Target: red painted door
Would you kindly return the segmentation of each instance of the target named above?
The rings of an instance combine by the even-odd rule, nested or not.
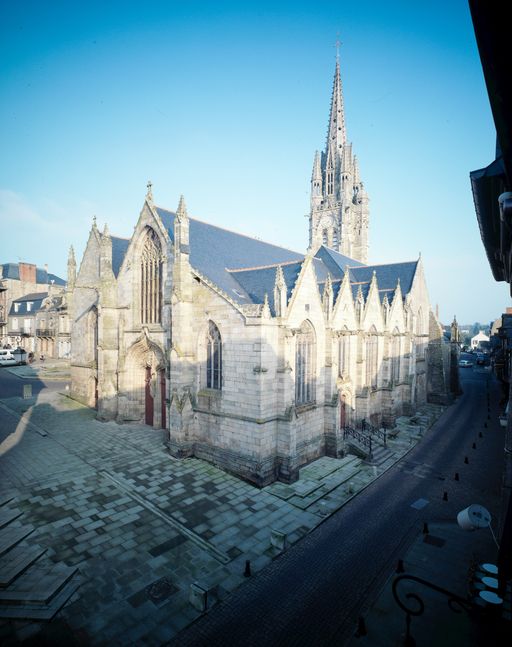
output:
[[[151,367],[146,367],[145,378],[145,423],[148,425],[153,426],[154,414],[154,399],[151,392]]]
[[[344,428],[346,424],[346,407],[345,400],[344,396],[340,395],[340,429]]]
[[[165,369],[161,369],[159,372],[160,380],[160,388],[161,410],[161,427],[165,429],[166,427],[166,386]]]

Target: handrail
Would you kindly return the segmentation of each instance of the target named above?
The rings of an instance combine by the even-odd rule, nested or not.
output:
[[[387,431],[385,426],[381,429],[374,426],[363,418],[361,422],[361,428],[362,432],[367,431],[372,435],[376,436],[383,441],[385,447],[387,447]]]
[[[372,454],[372,438],[364,433],[346,425],[343,429],[344,440],[349,436],[350,436],[364,446],[368,447],[370,457]]]

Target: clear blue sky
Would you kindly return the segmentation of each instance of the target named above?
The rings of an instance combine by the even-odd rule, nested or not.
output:
[[[65,278],[67,250],[72,243],[80,259],[94,213],[101,228],[106,221],[112,233],[129,238],[143,203],[148,178],[153,180],[155,203],[174,210],[183,192],[191,216],[301,251],[307,248],[310,174],[315,150],[324,147],[335,58],[334,42],[339,31],[348,138],[359,158],[362,178],[370,196],[370,261],[377,262],[412,260],[422,252],[432,304],[439,304],[441,321],[448,323],[456,312],[459,322],[489,321],[509,306],[508,285],[494,283],[481,242],[470,190],[469,171],[489,164],[494,157],[495,133],[467,4],[464,0],[417,2],[338,1],[294,2],[74,2],[0,2],[0,262],[29,260]]]

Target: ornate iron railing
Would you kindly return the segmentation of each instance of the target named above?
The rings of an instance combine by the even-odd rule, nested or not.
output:
[[[370,459],[372,456],[372,438],[363,432],[348,426],[343,427],[343,436],[345,441],[349,437],[353,438],[357,442],[363,446],[368,448],[368,452]]]
[[[361,430],[364,432],[369,432],[370,434],[375,436],[382,440],[385,447],[387,447],[387,432],[385,426],[381,429],[374,426],[363,418],[361,422]]]

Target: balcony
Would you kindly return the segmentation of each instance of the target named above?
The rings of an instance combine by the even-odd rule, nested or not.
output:
[[[15,337],[28,337],[32,336],[32,332],[33,331],[21,329],[23,330],[17,329],[9,329],[7,333],[8,336]]]
[[[54,337],[56,333],[54,328],[39,328],[37,329],[36,330],[36,336],[39,337]]]

